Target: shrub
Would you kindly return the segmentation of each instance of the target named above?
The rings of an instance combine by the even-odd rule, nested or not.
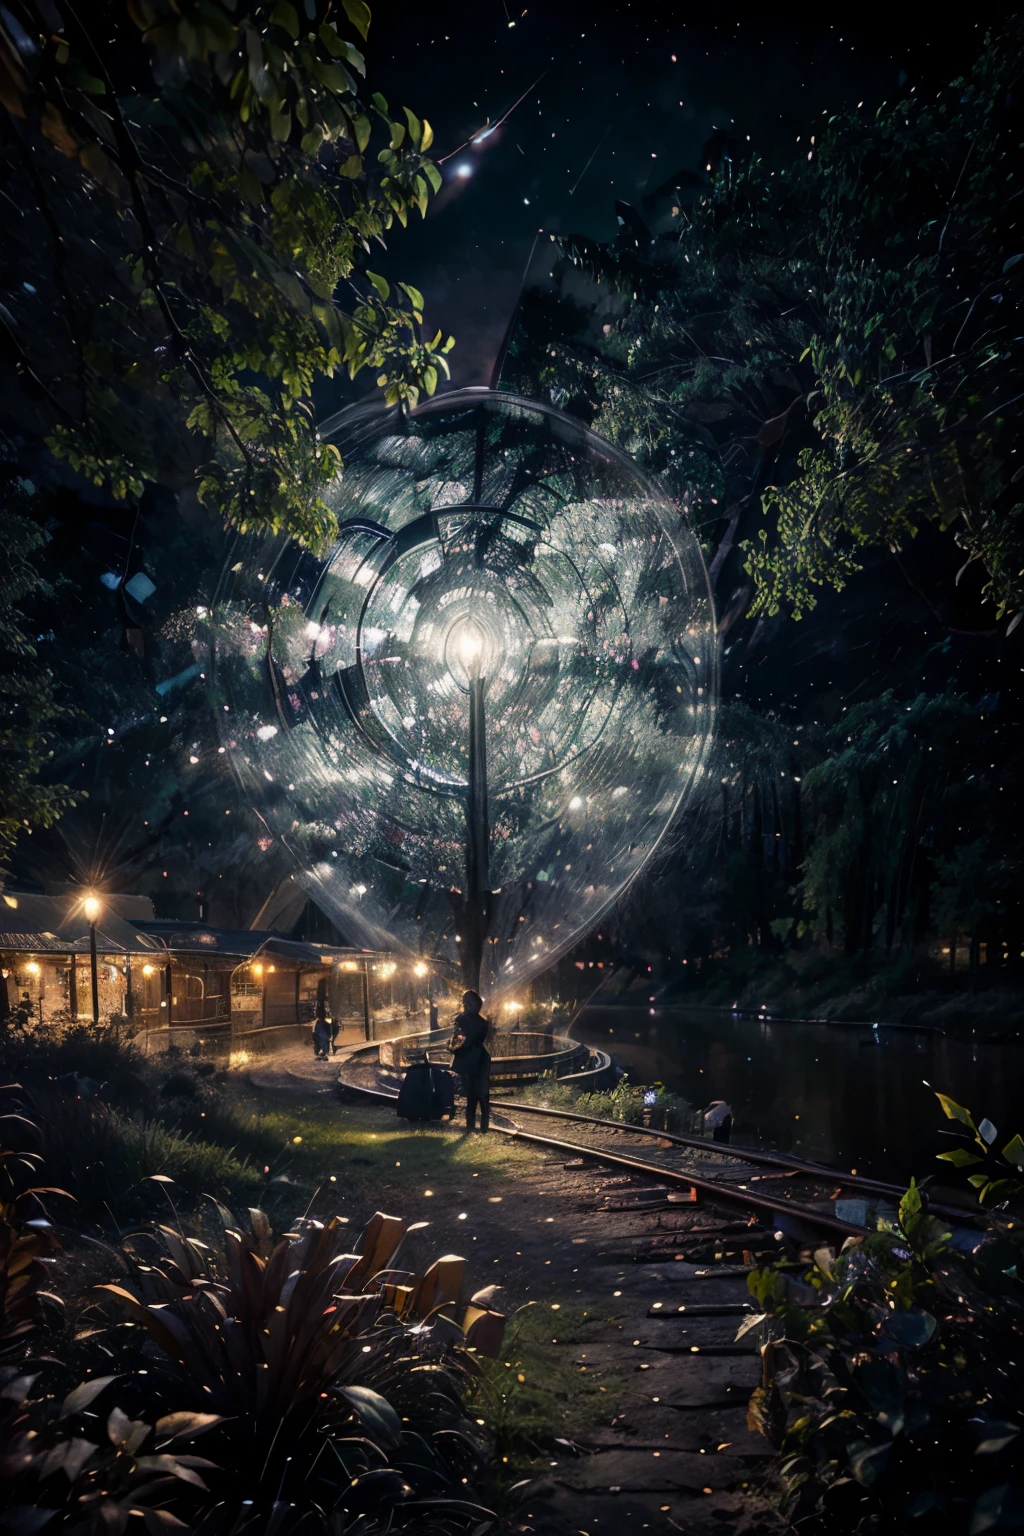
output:
[[[194,1098],[197,1091],[196,1079],[185,1071],[177,1071],[170,1074],[160,1087],[160,1094],[162,1098]]]
[[[132,1035],[111,1025],[85,1026],[67,1017],[55,1016],[34,1029],[9,1031],[0,1038],[0,1065],[7,1080],[16,1080],[27,1084],[76,1075],[96,1083],[112,1085],[126,1078],[138,1082],[143,1080],[145,1059],[137,1049]]]
[[[42,1290],[47,1278],[45,1262],[59,1247],[47,1221],[41,1215],[42,1196],[63,1193],[41,1185],[42,1157],[31,1144],[39,1141],[38,1127],[21,1112],[21,1104],[8,1089],[0,1116],[0,1132],[6,1144],[0,1152],[0,1371],[37,1324],[42,1297],[59,1308],[59,1301]]]
[[[528,1102],[635,1125],[651,1123],[665,1129],[686,1131],[689,1127],[693,1112],[692,1106],[683,1098],[666,1090],[660,1083],[651,1088],[631,1083],[627,1076],[622,1076],[611,1090],[585,1092],[574,1086],[545,1075],[538,1083],[522,1089],[521,1097]]]
[[[395,1267],[407,1224],[378,1212],[362,1234],[358,1253],[343,1252],[344,1224],[303,1220],[276,1239],[263,1212],[254,1209],[246,1226],[220,1207],[221,1235],[208,1245],[161,1227],[121,1248],[130,1273],[125,1284],[98,1286],[91,1311],[111,1326],[102,1336],[102,1373],[68,1388],[54,1362],[5,1385],[11,1408],[0,1465],[26,1529],[120,1532],[137,1513],[151,1532],[199,1527],[208,1536],[253,1531],[360,1532],[485,1532],[494,1519],[476,1500],[470,1481],[487,1449],[459,1400],[477,1352],[500,1349],[503,1319],[491,1306],[491,1291],[478,1293],[457,1323],[454,1316],[466,1261],[446,1256],[419,1275]]]
[[[901,1203],[895,1229],[848,1240],[838,1257],[823,1247],[802,1283],[770,1270],[756,1271],[747,1281],[763,1312],[740,1329],[764,1329],[763,1381],[751,1400],[748,1422],[781,1450],[780,1476],[784,1506],[801,1532],[905,1533],[918,1522],[937,1536],[971,1536],[1024,1525],[1024,1426],[1020,1410],[1024,1352],[1024,1298],[1019,1277],[1024,1248],[1013,1206],[1021,1202],[1024,1141],[1016,1135],[998,1152],[996,1128],[939,1094],[945,1113],[963,1129],[960,1145],[942,1156],[956,1168],[973,1167],[972,1183],[992,1209],[987,1231],[953,1234],[928,1211],[927,1195],[913,1183]]]
[[[153,1178],[172,1179],[188,1198],[208,1192],[226,1199],[241,1194],[255,1195],[262,1185],[262,1174],[223,1146],[191,1136],[144,1115],[141,1109],[127,1115],[96,1096],[77,1093],[73,1081],[63,1093],[59,1085],[37,1090],[26,1096],[32,1115],[40,1127],[40,1144],[49,1180],[70,1192],[77,1202],[76,1219],[82,1223],[120,1221],[152,1209]]]

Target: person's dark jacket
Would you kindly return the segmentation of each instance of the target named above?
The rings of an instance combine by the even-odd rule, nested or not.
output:
[[[464,1077],[476,1077],[482,1072],[489,1072],[490,1056],[485,1046],[491,1023],[483,1015],[460,1013],[454,1021],[454,1035],[463,1037],[463,1043],[454,1051],[452,1063],[454,1070]]]

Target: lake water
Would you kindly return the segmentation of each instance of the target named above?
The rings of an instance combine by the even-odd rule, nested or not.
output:
[[[734,1108],[734,1136],[743,1141],[897,1182],[943,1170],[934,1155],[954,1144],[939,1131],[950,1124],[924,1081],[969,1107],[977,1120],[987,1114],[1007,1140],[1015,1131],[1024,1134],[1024,1043],[980,1044],[927,1031],[771,1022],[733,1017],[725,1012],[617,1006],[584,1010],[573,1032],[578,1039],[611,1052],[635,1082],[660,1082],[699,1108],[720,1097]]]

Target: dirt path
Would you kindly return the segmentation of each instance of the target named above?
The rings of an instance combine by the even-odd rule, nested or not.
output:
[[[754,1353],[705,1353],[710,1349],[731,1349],[738,1321],[736,1315],[683,1315],[677,1309],[741,1304],[748,1299],[743,1273],[678,1256],[719,1242],[713,1232],[680,1236],[677,1254],[656,1265],[633,1262],[631,1240],[643,1234],[722,1225],[722,1218],[693,1205],[660,1211],[606,1208],[630,1204],[629,1191],[643,1185],[498,1136],[465,1138],[455,1127],[408,1127],[384,1107],[338,1105],[337,1117],[379,1127],[380,1138],[415,1145],[416,1158],[396,1159],[377,1195],[382,1205],[416,1221],[429,1220],[429,1250],[462,1253],[470,1262],[470,1285],[502,1284],[505,1311],[528,1321],[529,1339],[521,1343],[513,1330],[506,1356],[512,1397],[527,1398],[534,1382],[565,1405],[561,1442],[532,1461],[510,1499],[510,1530],[542,1536],[595,1536],[622,1531],[772,1533],[779,1526],[758,1493],[767,1468],[768,1446],[745,1428],[746,1403],[760,1366]],[[249,1070],[252,1085],[276,1096],[284,1092],[323,1107],[332,1096],[339,1058],[315,1063],[307,1047],[293,1047]],[[503,1408],[497,1401],[488,1420],[499,1429]]]

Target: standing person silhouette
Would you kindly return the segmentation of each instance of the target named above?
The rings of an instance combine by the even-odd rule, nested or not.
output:
[[[316,1009],[313,1034],[314,1055],[316,1059],[327,1059],[330,1051],[331,1043],[331,1031],[325,1004],[318,1002]]]
[[[482,998],[474,991],[467,991],[463,997],[463,1011],[455,1017],[452,1045],[454,1070],[461,1076],[467,1101],[466,1114],[467,1131],[474,1131],[478,1107],[480,1114],[480,1129],[483,1134],[489,1130],[489,1102],[490,1056],[484,1044],[491,1025],[482,1014]]]

